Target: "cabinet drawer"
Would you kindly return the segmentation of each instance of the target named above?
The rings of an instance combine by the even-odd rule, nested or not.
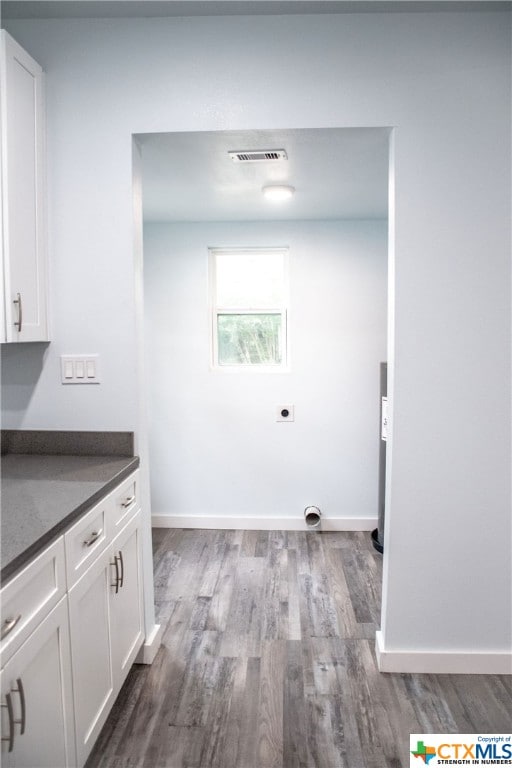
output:
[[[112,495],[111,519],[112,523],[112,539],[120,531],[140,505],[139,496],[139,475],[136,471],[122,483],[119,487],[115,489]]]
[[[111,539],[108,529],[109,496],[93,508],[72,527],[64,536],[65,544],[67,581],[68,589],[81,577],[88,567],[107,545]]]
[[[1,590],[0,597],[2,607],[1,618],[2,632],[4,636],[0,643],[3,666],[57,603],[66,592],[64,540],[61,536],[15,577]]]

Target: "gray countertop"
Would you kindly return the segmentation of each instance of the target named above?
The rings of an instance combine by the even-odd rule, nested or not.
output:
[[[1,482],[2,504],[1,533],[1,578],[3,582],[11,578],[35,556],[120,482],[139,466],[139,458],[131,456],[96,456],[8,454],[2,456],[2,475]]]

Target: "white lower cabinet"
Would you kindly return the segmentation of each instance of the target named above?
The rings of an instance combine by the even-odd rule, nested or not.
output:
[[[143,641],[142,616],[142,587],[140,553],[140,510],[116,537],[110,546],[94,562],[69,593],[69,599],[77,754],[78,765],[82,766],[87,758]]]
[[[137,496],[137,471],[81,518],[22,571],[3,587],[0,596],[2,614],[0,640],[1,664],[0,680],[1,762],[3,768],[82,768],[143,642],[141,542],[141,513]]]
[[[13,654],[1,672],[2,736],[2,765],[6,768],[67,768],[75,765],[75,747],[67,597],[63,597],[57,605],[32,633],[27,641]]]
[[[142,644],[144,638],[143,629],[142,594],[141,545],[140,538],[141,534],[140,511],[115,539],[113,546],[114,570],[113,586],[111,590],[111,643],[115,693],[117,695]]]
[[[83,765],[100,731],[114,698],[113,678],[110,635],[110,610],[109,606],[110,594],[111,572],[109,551],[98,558],[69,593],[69,610],[72,648],[72,660],[78,765]]]

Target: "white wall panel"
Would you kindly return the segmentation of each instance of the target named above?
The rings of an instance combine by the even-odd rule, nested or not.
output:
[[[365,518],[377,516],[379,389],[379,362],[386,359],[387,241],[386,222],[298,222],[150,225],[145,228],[145,289],[147,366],[149,387],[152,514],[251,517],[292,517],[303,521],[303,509],[312,503],[320,507],[325,517]],[[288,324],[291,364],[289,373],[210,370],[208,304],[208,246],[289,246],[290,307]],[[289,423],[275,422],[278,404],[295,405],[295,420]]]

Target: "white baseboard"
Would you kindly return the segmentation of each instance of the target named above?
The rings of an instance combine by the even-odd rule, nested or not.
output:
[[[184,515],[161,515],[157,514],[152,516],[152,527],[159,528],[185,528],[247,530],[278,530],[301,531],[307,529],[304,518],[299,516],[295,518],[287,517],[252,517],[230,516]],[[320,531],[370,531],[377,527],[377,517],[326,518],[322,517]]]
[[[159,649],[161,643],[161,639],[163,634],[164,626],[159,624],[155,624],[152,629],[152,630],[142,646],[135,660],[135,663],[151,665]]]
[[[480,652],[406,651],[387,651],[384,647],[381,631],[376,631],[376,652],[379,672],[400,673],[455,674],[512,674],[512,654],[504,652]]]

